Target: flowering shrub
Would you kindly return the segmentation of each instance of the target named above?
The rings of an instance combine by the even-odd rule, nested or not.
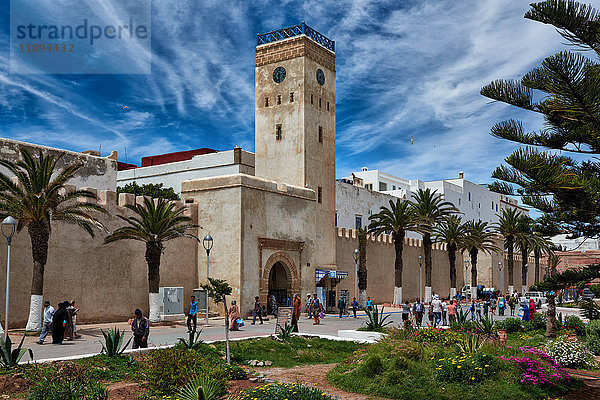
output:
[[[484,354],[456,356],[453,358],[448,358],[432,359],[436,365],[437,376],[442,380],[450,382],[479,382],[490,377],[499,370],[500,362],[496,357]]]
[[[522,322],[523,322],[520,318],[509,317],[502,321],[497,321],[495,324],[498,330],[499,329],[505,329],[508,333],[512,333],[522,331],[523,329]]]
[[[461,333],[449,329],[433,328],[426,328],[424,329],[416,330],[410,333],[408,339],[420,343],[434,344],[446,346],[455,344],[461,340]]]
[[[593,354],[585,347],[584,343],[577,340],[571,340],[564,337],[561,337],[547,343],[544,349],[552,358],[562,366],[575,368],[580,367],[596,368],[598,366],[594,359]]]
[[[581,319],[577,316],[573,315],[567,315],[564,321],[562,328],[571,329],[569,330],[574,330],[578,337],[579,336],[584,336],[585,334],[585,325]]]
[[[590,321],[586,328],[586,343],[589,349],[595,354],[600,355],[600,320],[594,320]],[[596,286],[600,287],[600,285],[596,285]]]
[[[241,395],[235,398],[235,400],[278,400],[282,399],[293,400],[335,400],[336,398],[325,393],[315,388],[311,388],[295,384],[277,383],[272,383],[252,389],[245,390]]]
[[[521,375],[520,382],[524,384],[530,384],[538,386],[555,386],[569,380],[569,376],[555,359],[550,355],[539,349],[533,347],[525,346],[518,349],[531,356],[517,356],[505,357],[501,356],[500,358],[514,365],[519,371]]]

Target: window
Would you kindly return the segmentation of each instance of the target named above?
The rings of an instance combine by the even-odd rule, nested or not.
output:
[[[281,95],[277,95],[277,104],[280,105],[281,105]]]
[[[494,209],[494,203],[492,200],[491,205],[493,211]]]
[[[282,140],[282,128],[281,124],[277,124],[276,127],[276,140],[278,141]]]
[[[394,184],[392,187],[392,190],[396,190],[396,186]]]
[[[319,143],[323,143],[323,128],[324,127],[320,126],[318,128],[318,139]]]
[[[366,184],[365,187],[366,189],[371,190],[372,190],[373,186],[372,184]]]
[[[310,95],[310,101],[312,105],[313,103],[313,94]]]
[[[336,210],[335,215],[335,225],[337,228],[338,224],[338,215]]]
[[[468,200],[471,201],[471,194],[469,191],[468,196]]]
[[[327,111],[330,111],[330,104],[331,103],[327,102]]]
[[[498,204],[496,204],[496,212],[498,212]]]
[[[294,92],[290,92],[289,96],[289,100],[290,102],[294,102]]]
[[[318,189],[318,203],[322,203],[322,187],[319,186]]]
[[[379,182],[379,191],[387,191],[387,183],[381,182]]]
[[[265,107],[268,107],[269,105],[269,98],[267,97],[265,97],[265,99],[264,103]]]
[[[357,230],[362,228],[362,216],[360,215],[356,215],[355,218],[355,229],[357,229]]]
[[[460,201],[458,203],[460,207],[461,203],[461,198],[457,199]]]
[[[323,107],[322,106],[322,100],[323,99],[319,98],[319,108]]]

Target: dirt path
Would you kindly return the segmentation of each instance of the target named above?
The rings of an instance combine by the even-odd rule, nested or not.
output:
[[[327,373],[338,364],[318,364],[320,365],[299,366],[291,368],[269,368],[259,369],[257,372],[264,374],[265,378],[281,382],[292,383],[299,383],[308,386],[315,386],[317,383],[317,387],[324,392],[338,397],[344,400],[384,400],[377,397],[345,392],[333,386],[327,382],[326,377]]]

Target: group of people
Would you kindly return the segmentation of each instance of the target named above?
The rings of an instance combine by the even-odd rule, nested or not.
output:
[[[448,325],[450,323],[455,321],[456,317],[456,311],[459,306],[455,297],[452,301],[446,298],[440,298],[439,295],[434,294],[428,308],[418,297],[411,307],[411,305],[407,299],[401,308],[402,320],[406,323],[410,317],[414,318],[414,322],[417,327],[421,327],[423,324],[423,317],[428,309],[428,314],[430,326]]]
[[[77,333],[76,317],[79,311],[75,306],[75,300],[58,303],[57,310],[51,305],[50,301],[45,301],[44,304],[42,330],[37,343],[43,344],[48,334],[51,334],[53,344],[62,344],[65,339],[72,340],[81,336]]]

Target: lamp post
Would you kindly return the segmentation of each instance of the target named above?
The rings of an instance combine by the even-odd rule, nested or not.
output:
[[[421,302],[423,302],[422,293],[422,261],[423,257],[420,255],[418,256],[419,268],[419,298]]]
[[[502,293],[503,282],[502,277],[502,270],[503,264],[500,260],[498,263],[498,268],[500,275],[500,289],[499,287],[500,293]]]
[[[11,240],[15,233],[17,225],[17,221],[11,216],[7,216],[1,223],[1,232],[5,237],[8,243],[7,256],[6,286],[5,301],[5,312],[4,341],[6,341],[8,334],[8,326],[9,304],[9,293],[10,271],[10,256]]]
[[[205,325],[209,326],[208,325],[209,300],[208,292],[209,278],[209,260],[210,250],[212,249],[213,245],[213,238],[209,235],[211,234],[208,234],[204,237],[203,242],[203,247],[205,248],[207,256],[207,266],[206,283],[207,287],[206,294],[206,306]]]
[[[357,298],[358,277],[357,269],[357,265],[360,255],[360,251],[357,247],[353,252],[353,257],[355,261],[355,277],[354,294],[354,298]]]
[[[467,259],[464,260],[465,268],[465,289],[466,291],[465,300],[468,300],[470,293],[471,295],[470,290],[467,290],[468,280],[468,276],[469,260]]]

